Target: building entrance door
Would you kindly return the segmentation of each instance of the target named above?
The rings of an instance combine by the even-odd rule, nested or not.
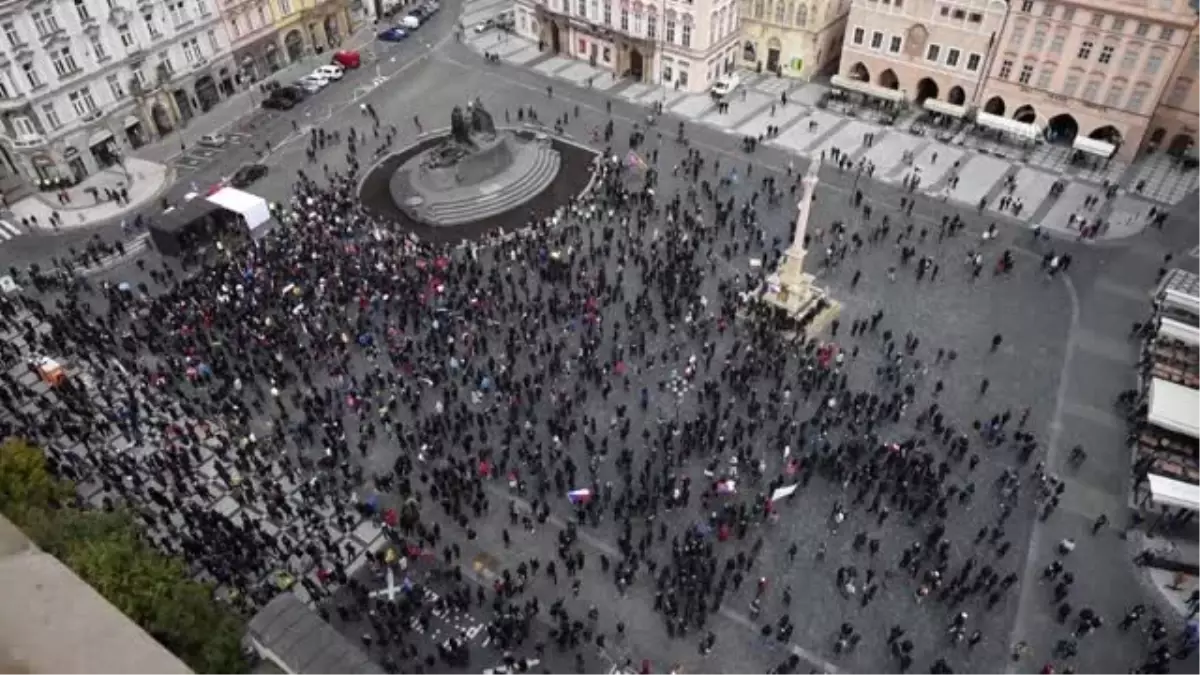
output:
[[[778,72],[780,67],[780,58],[781,54],[779,49],[773,48],[768,49],[767,70],[774,72]]]

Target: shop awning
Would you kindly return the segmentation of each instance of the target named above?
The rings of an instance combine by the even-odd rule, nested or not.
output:
[[[1106,159],[1110,158],[1116,151],[1116,146],[1110,143],[1082,136],[1077,135],[1073,143],[1073,148],[1078,151],[1097,156]]]
[[[976,122],[981,126],[1003,132],[1016,137],[1031,141],[1036,140],[1041,133],[1041,129],[1035,124],[1019,122],[1015,120],[980,111],[976,115]]]
[[[1200,486],[1151,473],[1147,475],[1153,502],[1157,505],[1186,509],[1192,511],[1200,511]]]
[[[1200,391],[1155,377],[1150,384],[1148,422],[1163,429],[1186,435],[1195,439],[1200,439]]]
[[[123,122],[123,128],[127,129],[140,123],[140,120],[136,116],[132,115],[127,115]]]
[[[854,79],[839,75],[834,75],[831,79],[831,84],[836,87],[891,102],[903,102],[906,98],[905,93],[899,90],[886,88],[874,85],[868,82]]]
[[[926,98],[923,103],[923,106],[926,110],[956,118],[963,118],[967,112],[966,106],[956,105],[933,98]]]
[[[267,201],[259,196],[231,187],[226,187],[204,198],[210,203],[218,206],[225,210],[238,213],[245,219],[247,228],[252,237],[256,238],[266,230],[265,226],[271,217]]]
[[[1160,337],[1165,337],[1174,339],[1193,347],[1200,346],[1200,328],[1169,318],[1162,318],[1157,334]]]
[[[112,132],[106,128],[102,129],[99,129],[90,136],[88,143],[89,147],[98,145],[112,138],[113,136]]]

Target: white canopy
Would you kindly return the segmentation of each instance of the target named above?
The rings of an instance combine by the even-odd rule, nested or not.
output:
[[[250,193],[230,187],[226,187],[206,197],[208,201],[226,210],[238,213],[245,219],[247,227],[253,238],[259,236],[259,231],[265,232],[264,226],[271,218],[268,204],[266,200]]]
[[[1161,319],[1159,328],[1157,334],[1160,337],[1165,337],[1174,339],[1193,347],[1200,346],[1200,328],[1198,328],[1170,318]]]
[[[874,85],[866,81],[858,80],[835,74],[831,79],[831,84],[836,87],[847,90],[852,91],[891,102],[903,102],[906,98],[905,92],[897,89],[891,89]]]
[[[1006,133],[1027,140],[1036,140],[1041,133],[1041,129],[1035,124],[1022,122],[980,111],[976,115],[976,121],[979,125]]]
[[[1200,486],[1151,473],[1147,475],[1153,502],[1157,505],[1182,508],[1192,511],[1200,511]]]
[[[1148,422],[1163,429],[1200,439],[1200,391],[1155,377],[1150,385]]]
[[[963,118],[967,112],[966,106],[958,105],[932,98],[926,98],[923,103],[923,106],[926,110],[956,118]]]
[[[1077,135],[1073,143],[1073,148],[1079,151],[1106,159],[1110,158],[1116,151],[1116,146],[1110,143],[1082,136]]]

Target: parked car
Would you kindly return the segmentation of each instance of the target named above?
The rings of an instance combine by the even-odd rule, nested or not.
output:
[[[306,97],[307,93],[302,89],[295,86],[275,86],[270,88],[267,97],[263,102],[262,106],[268,109],[289,110],[299,103]]]
[[[424,9],[428,15],[433,15],[440,11],[440,3],[435,1],[433,2],[427,2],[422,5],[422,9]]]
[[[412,31],[418,29],[422,24],[421,19],[412,14],[408,14],[400,21],[400,26],[407,30]]]
[[[344,69],[336,65],[325,65],[319,67],[313,71],[312,76],[320,77],[328,81],[334,81],[342,79],[344,75]]]
[[[235,188],[241,189],[249,186],[266,176],[268,172],[268,167],[262,164],[247,164],[239,168],[228,181],[229,185]]]
[[[205,134],[198,139],[198,144],[205,147],[218,148],[225,146],[228,140],[224,134],[214,133],[212,134]]]
[[[361,65],[361,56],[358,51],[350,50],[340,50],[335,52],[332,58],[333,65],[337,65],[345,69],[358,69]]]
[[[488,18],[487,20],[481,21],[475,25],[474,30],[475,33],[483,33],[495,27],[496,26],[496,22],[494,18]]]
[[[295,82],[295,86],[303,90],[309,94],[315,94],[325,87],[328,83],[328,81],[310,76],[306,76]]]
[[[394,26],[381,31],[377,36],[379,40],[390,42],[398,42],[404,40],[408,34],[406,30],[400,26]]]

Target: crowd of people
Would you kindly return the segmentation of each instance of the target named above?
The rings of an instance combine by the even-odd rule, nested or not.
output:
[[[154,544],[202,568],[249,608],[260,605],[289,583],[300,584],[328,616],[370,624],[361,640],[390,672],[425,672],[467,657],[461,640],[425,653],[409,630],[441,606],[489,610],[488,634],[511,669],[529,667],[517,650],[547,651],[535,628],[548,624],[550,642],[585,668],[584,653],[623,638],[627,628],[599,607],[573,608],[565,592],[544,600],[531,581],[566,574],[577,596],[588,544],[581,532],[612,522],[619,556],[599,560],[616,593],[645,588],[670,637],[694,642],[699,659],[713,652],[719,635],[710,622],[723,605],[748,611],[765,641],[790,642],[797,613],[817,610],[790,605],[793,586],[833,581],[847,601],[869,607],[884,584],[907,586],[913,610],[944,616],[945,640],[919,646],[903,624],[878,637],[847,621],[819,651],[834,659],[853,650],[877,650],[881,667],[946,672],[981,641],[1007,639],[980,631],[978,616],[1016,604],[1019,562],[1011,523],[1056,503],[1066,486],[1043,467],[1029,410],[990,405],[987,379],[966,384],[976,397],[976,419],[951,419],[944,401],[960,352],[995,352],[1004,340],[998,333],[975,345],[944,345],[889,325],[901,307],[833,321],[827,333],[796,334],[752,299],[789,243],[766,223],[793,217],[781,204],[785,189],[796,195],[799,175],[778,176],[689,147],[672,173],[686,178],[686,187],[662,186],[656,148],[642,166],[631,166],[621,149],[603,148],[593,189],[515,234],[456,247],[424,244],[360,206],[358,156],[370,156],[372,142],[391,147],[398,132],[373,111],[363,114],[375,133],[348,134],[349,167],[315,180],[301,172],[276,234],[177,271],[167,264],[151,271],[158,288],[74,283],[58,289],[43,275],[21,275],[53,301],[11,296],[0,301],[3,323],[21,333],[30,353],[56,354],[77,374],[59,386],[56,401],[28,408],[33,395],[7,374],[0,401],[11,417],[3,431],[37,441],[60,476],[103,487],[102,508],[134,507]],[[938,242],[976,235],[958,218],[917,234],[905,213],[873,214],[860,195],[844,221],[819,224],[808,243],[850,267],[861,248],[896,246],[894,266],[937,279]],[[458,543],[474,540],[478,521],[504,508],[514,529],[533,532],[555,515],[566,520],[549,561],[534,556],[501,570],[492,588],[475,587],[463,574]],[[330,536],[366,518],[378,520],[393,547],[368,554],[370,568],[383,571],[433,550],[439,579],[452,587],[430,606],[418,582],[396,598],[383,599],[351,571],[360,551]],[[1069,670],[1080,645],[1103,629],[1104,618],[1071,595],[1071,559],[1063,552],[1041,593],[1067,628],[1055,654],[1041,654],[1047,672]],[[785,535],[788,520],[827,517],[829,539],[852,536],[851,554],[823,581]],[[1135,668],[1161,673],[1182,647],[1156,628]],[[823,514],[794,507],[814,480],[839,486],[842,494]],[[972,541],[952,540],[953,522],[968,510],[992,514]],[[224,516],[207,505],[225,491],[266,516]],[[770,579],[757,571],[764,555],[783,556],[803,574]],[[911,533],[903,550],[888,550],[871,531],[889,523]],[[320,131],[305,151],[312,163],[340,142]],[[376,490],[402,505],[392,514],[364,503],[362,495]],[[653,654],[628,656],[623,668],[651,672]],[[796,672],[812,666],[789,654],[771,672]],[[746,271],[732,262],[752,253],[764,263]],[[507,505],[493,497],[496,485],[515,497]],[[812,565],[828,555],[822,540]],[[1121,623],[1129,630],[1147,610]]]

